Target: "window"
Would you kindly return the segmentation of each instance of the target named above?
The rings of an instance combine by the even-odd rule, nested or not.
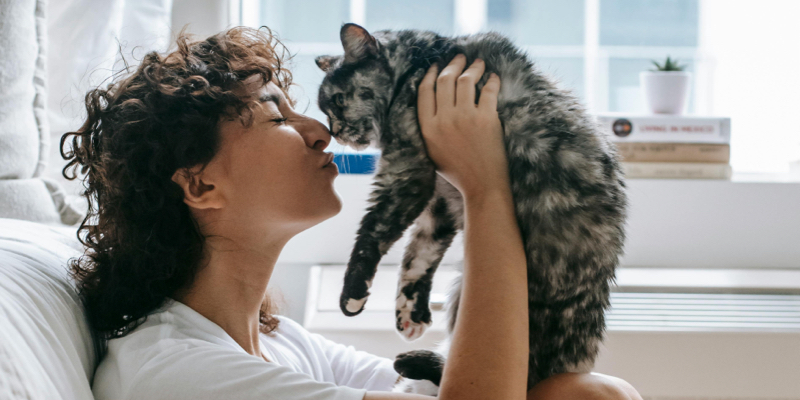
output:
[[[795,71],[800,62],[800,37],[795,19],[800,13],[800,2],[789,0],[757,1],[690,0],[407,0],[402,2],[386,0],[241,0],[239,6],[242,24],[253,26],[266,25],[275,30],[294,55],[295,80],[301,87],[297,94],[300,110],[322,121],[326,119],[316,106],[316,91],[323,75],[312,61],[319,54],[342,54],[338,36],[339,28],[343,22],[357,22],[370,30],[408,28],[429,29],[447,35],[493,30],[506,34],[524,48],[541,69],[582,98],[591,112],[615,111],[636,113],[645,111],[637,73],[651,67],[651,59],[663,60],[667,55],[680,60],[693,75],[687,113],[732,117],[732,164],[735,172],[787,172],[791,161],[800,160],[800,129],[791,116],[800,111],[800,75]],[[350,151],[333,144],[333,151]]]

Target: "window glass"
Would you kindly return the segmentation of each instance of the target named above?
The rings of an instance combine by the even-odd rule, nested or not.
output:
[[[545,0],[487,0],[487,27],[510,36],[520,44],[533,45],[582,45],[584,41],[584,0],[561,0],[557,1]]]
[[[697,0],[600,0],[600,45],[623,46],[696,46],[698,42],[698,19],[699,9]]]
[[[432,30],[443,35],[451,35],[455,34],[454,25],[454,0],[405,0],[401,1],[387,0],[366,0],[366,23],[365,27],[369,30],[394,29],[421,29]]]
[[[316,106],[316,92],[323,76],[312,60],[319,54],[341,54],[339,31],[342,24],[355,18],[369,30],[392,29],[425,29],[451,36],[464,27],[478,27],[482,31],[492,30],[505,34],[526,51],[540,69],[578,96],[591,112],[647,113],[638,73],[653,68],[652,59],[662,62],[668,55],[679,60],[692,74],[686,114],[728,116],[732,119],[731,162],[736,172],[779,172],[788,170],[788,162],[800,158],[800,133],[787,116],[800,109],[797,97],[791,92],[798,75],[791,69],[800,63],[800,36],[794,34],[796,16],[800,11],[800,1],[790,0],[732,2],[701,0],[512,0],[406,0],[246,0],[241,4],[258,4],[257,13],[243,5],[242,12],[260,16],[260,23],[276,30],[292,52],[298,54],[293,65],[299,109],[326,123],[326,119]],[[461,10],[475,4],[486,4],[480,9]],[[593,26],[597,32],[587,32]]]
[[[577,97],[582,99],[585,95],[584,90],[583,76],[584,70],[583,57],[533,57],[535,64],[543,72],[556,81],[559,87],[571,90]]]
[[[319,69],[314,61],[315,55],[305,54],[297,54],[292,60],[289,66],[292,73],[294,85],[290,88],[290,94],[296,101],[295,110],[325,123],[327,117],[321,112],[317,106],[317,93],[320,85],[324,77],[324,72]]]

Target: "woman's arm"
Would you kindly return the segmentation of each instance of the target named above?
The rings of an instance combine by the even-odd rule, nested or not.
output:
[[[465,266],[461,301],[449,356],[446,363],[440,391],[440,398],[476,399],[480,398],[525,399],[529,356],[528,339],[528,302],[526,262],[509,189],[498,188],[478,196],[465,195]]]
[[[475,85],[484,72],[483,61],[477,61],[465,71],[466,58],[458,56],[437,77],[435,68],[430,70],[420,85],[418,99],[420,122],[428,153],[436,165],[438,173],[460,190],[465,199],[465,263],[462,296],[457,320],[439,394],[439,399],[454,400],[497,398],[523,400],[526,396],[528,345],[527,275],[525,255],[515,215],[500,122],[496,110],[497,95],[500,85],[499,78],[494,74],[482,89],[479,105],[475,104]],[[364,400],[422,399],[428,396],[368,392]]]

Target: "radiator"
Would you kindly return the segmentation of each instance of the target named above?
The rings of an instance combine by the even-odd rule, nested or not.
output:
[[[633,384],[645,399],[787,399],[800,400],[800,271],[782,270],[721,270],[634,268],[619,268],[607,317],[607,334],[594,371],[620,377]],[[373,282],[370,298],[361,314],[355,317],[345,317],[337,307],[345,267],[341,265],[313,266],[310,276],[304,323],[309,331],[319,333],[332,340],[390,358],[401,352],[415,349],[432,348],[444,337],[445,316],[441,308],[449,283],[457,272],[443,264],[434,280],[432,300],[433,324],[421,339],[408,343],[394,331],[394,302],[397,278],[397,266],[381,266]]]

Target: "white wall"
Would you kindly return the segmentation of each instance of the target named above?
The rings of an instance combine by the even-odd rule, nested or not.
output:
[[[172,18],[172,23],[173,37],[187,24],[189,23],[188,32],[195,34],[198,38],[205,38],[226,29],[229,25],[230,18],[229,7],[229,1],[223,0],[174,0]]]

